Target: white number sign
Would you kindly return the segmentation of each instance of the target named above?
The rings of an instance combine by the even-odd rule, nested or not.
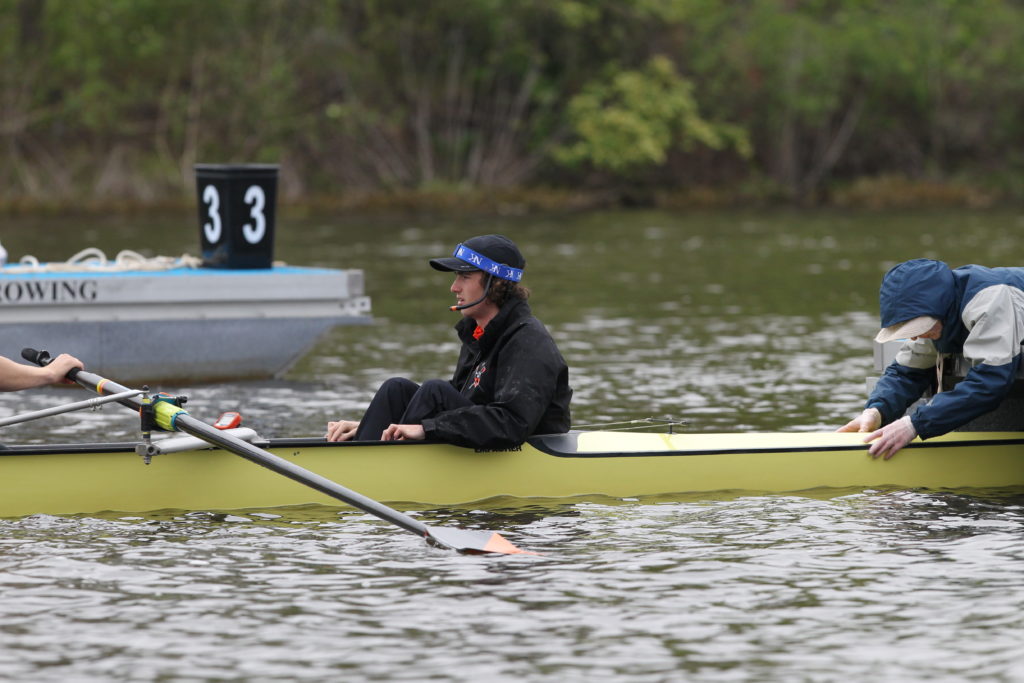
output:
[[[264,238],[266,231],[266,220],[263,211],[265,207],[265,194],[262,188],[257,185],[252,185],[247,190],[244,196],[244,201],[246,205],[251,205],[250,216],[253,219],[253,223],[246,223],[243,227],[243,234],[247,242],[251,244],[257,244]]]
[[[202,197],[204,204],[208,204],[207,214],[210,220],[204,224],[203,228],[206,239],[212,244],[216,244],[220,240],[222,233],[222,227],[221,218],[219,213],[220,203],[219,193],[213,185],[206,185],[203,191]]]

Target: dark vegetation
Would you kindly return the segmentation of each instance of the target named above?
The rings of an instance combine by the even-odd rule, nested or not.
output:
[[[981,205],[1024,198],[1024,5],[1005,0],[433,0],[0,0],[0,206],[10,209],[56,206],[184,204],[194,199],[194,162],[279,162],[282,200],[329,207],[550,208],[604,205],[726,205],[749,202],[857,205]]]

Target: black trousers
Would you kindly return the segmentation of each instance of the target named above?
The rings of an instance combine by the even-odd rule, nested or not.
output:
[[[428,380],[421,385],[404,378],[391,378],[383,383],[371,401],[361,420],[355,436],[355,440],[380,440],[383,431],[392,424],[421,424],[424,419],[435,416],[440,412],[473,405],[471,401],[458,392],[449,382],[440,379]]]

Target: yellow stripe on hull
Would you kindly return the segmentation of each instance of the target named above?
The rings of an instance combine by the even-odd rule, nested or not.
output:
[[[718,491],[789,492],[821,488],[970,488],[1024,486],[1024,433],[955,433],[910,446],[888,462],[867,457],[861,434],[807,433],[679,434],[589,432],[573,437],[559,437],[513,451],[484,452],[438,444],[330,445],[310,440],[270,446],[272,453],[378,501],[441,505],[465,503],[500,496],[527,498],[562,498],[597,494],[615,497]],[[0,453],[0,518],[39,513],[63,514],[108,511],[132,512],[163,509],[222,510],[318,503],[340,505],[338,501],[219,449],[157,455],[147,467],[134,452],[112,448],[100,453]],[[575,447],[559,450],[567,441],[576,441]]]

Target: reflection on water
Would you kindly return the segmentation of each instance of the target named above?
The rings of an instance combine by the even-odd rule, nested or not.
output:
[[[818,491],[790,496],[753,496],[743,492],[639,499],[498,500],[447,509],[402,508],[429,524],[492,529],[541,557],[469,557],[431,548],[414,536],[354,510],[316,506],[246,511],[174,511],[0,520],[0,676],[12,680],[631,680],[1024,680],[1021,564],[1024,560],[1024,491]],[[1024,264],[1017,212],[894,214],[755,212],[692,213],[632,212],[450,221],[425,218],[326,217],[278,220],[277,257],[295,264],[365,268],[376,324],[336,330],[281,379],[231,384],[156,388],[188,395],[191,414],[208,419],[235,408],[265,437],[321,434],[328,418],[358,415],[380,382],[392,374],[421,379],[449,375],[456,353],[447,277],[424,263],[473,233],[502,232],[515,238],[525,252],[534,311],[549,325],[571,367],[576,424],[672,415],[695,431],[830,430],[859,410],[872,366],[870,340],[876,327],[878,281],[889,264],[919,256],[992,265]],[[197,231],[191,214],[164,220],[5,219],[2,240],[11,254],[62,260],[87,245],[167,254],[196,253]],[[119,406],[4,428],[5,442],[51,442],[136,438],[136,418]],[[47,389],[0,396],[0,416],[82,399],[77,389]]]

